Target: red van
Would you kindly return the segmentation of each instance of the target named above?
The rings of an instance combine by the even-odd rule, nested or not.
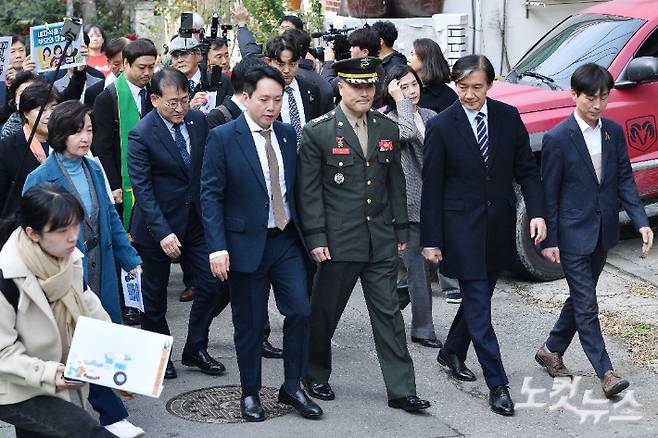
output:
[[[650,215],[655,215],[658,210],[658,134],[656,122],[658,115],[658,0],[616,0],[589,8],[566,19],[550,31],[535,44],[505,78],[495,83],[488,96],[517,107],[530,135],[530,144],[540,163],[542,138],[546,132],[574,111],[574,103],[570,94],[570,78],[574,70],[584,63],[594,62],[608,69],[615,80],[615,87],[611,92],[605,116],[624,126],[630,156],[638,189]],[[545,261],[531,243],[527,230],[527,220],[524,203],[519,200],[517,223],[517,262],[514,273],[536,280],[552,280],[562,277],[561,266]],[[624,212],[620,212],[620,222],[629,220]]]

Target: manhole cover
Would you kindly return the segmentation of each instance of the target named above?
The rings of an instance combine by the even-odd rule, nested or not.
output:
[[[181,418],[193,421],[207,423],[226,423],[247,422],[242,417],[240,411],[240,403],[241,389],[239,385],[225,385],[198,389],[180,394],[167,402],[166,408],[168,412]],[[262,406],[268,418],[276,417],[288,414],[292,411],[292,407],[279,403],[277,399],[278,389],[267,387],[263,387],[260,392]]]

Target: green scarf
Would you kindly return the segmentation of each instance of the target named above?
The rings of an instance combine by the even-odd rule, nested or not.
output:
[[[129,232],[131,218],[134,201],[133,191],[128,171],[127,162],[128,134],[140,120],[140,114],[129,86],[124,74],[121,74],[114,83],[116,88],[117,95],[120,135],[121,159],[122,188],[123,204],[123,222],[125,230]]]

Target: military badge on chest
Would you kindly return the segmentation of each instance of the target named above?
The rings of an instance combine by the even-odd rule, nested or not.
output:
[[[336,137],[336,141],[337,147],[332,148],[332,155],[350,155],[350,149],[344,146],[344,137]],[[344,175],[339,172],[334,175],[334,182],[339,185],[344,183],[345,179]],[[342,166],[344,164],[341,162],[339,162],[339,166]]]
[[[389,151],[393,150],[393,142],[390,140],[379,140],[379,151],[382,152]]]

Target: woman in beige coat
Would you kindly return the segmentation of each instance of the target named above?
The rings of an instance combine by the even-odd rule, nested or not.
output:
[[[64,368],[77,318],[83,316],[109,321],[109,316],[103,309],[97,296],[87,288],[83,281],[82,255],[76,245],[81,220],[84,214],[82,207],[75,197],[59,186],[51,184],[42,184],[31,189],[22,197],[18,226],[11,234],[0,252],[0,267],[2,274],[0,301],[0,420],[15,425],[17,437],[114,437],[84,410],[71,402],[71,392],[79,391],[81,401],[86,399],[86,385],[64,381]]]

